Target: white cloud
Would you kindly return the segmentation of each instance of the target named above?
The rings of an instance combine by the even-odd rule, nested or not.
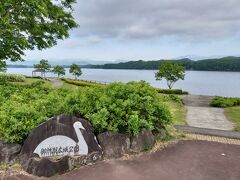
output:
[[[172,35],[182,37],[186,37],[199,39],[206,38],[220,38],[237,34],[240,27],[240,13],[239,9],[240,5],[240,0],[158,0],[79,0],[75,7],[75,15],[77,22],[81,25],[77,33],[80,37],[91,36],[95,36],[103,38],[109,37],[114,38],[153,38]]]

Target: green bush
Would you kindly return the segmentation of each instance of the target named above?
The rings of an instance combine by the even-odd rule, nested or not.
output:
[[[25,76],[13,74],[0,74],[0,82],[25,82]]]
[[[102,86],[104,85],[92,82],[87,82],[79,80],[75,80],[67,78],[62,78],[60,79],[69,84],[72,84],[78,86],[82,86],[93,87],[97,87]]]
[[[210,105],[214,107],[223,107],[223,108],[236,106],[240,106],[240,98],[236,98],[222,97],[216,97],[211,101]]]
[[[126,84],[122,83],[114,83],[110,85],[99,88],[86,88],[84,91],[80,90],[77,93],[69,95],[66,106],[68,108],[67,112],[87,118],[92,124],[97,134],[98,133],[108,131],[119,132],[128,134],[130,136],[135,136],[144,128],[151,130],[158,131],[167,124],[171,123],[171,115],[167,106],[163,102],[163,96],[159,95],[155,89],[151,87],[147,84],[143,82],[131,82]]]
[[[2,100],[0,104],[0,136],[3,141],[8,142],[16,142],[21,143],[27,136],[31,131],[35,127],[49,118],[53,116],[61,114],[63,112],[64,104],[64,99],[68,93],[63,90],[52,90],[47,92],[45,88],[41,88],[40,84],[33,87],[25,86],[14,86],[12,85],[0,86],[0,92],[1,94],[0,99]]]
[[[170,95],[165,95],[164,97],[165,101],[169,102],[170,101],[176,102],[182,105],[184,104],[183,99],[178,96],[173,94],[168,94]]]
[[[156,88],[157,92],[163,94],[174,94],[181,95],[185,95],[189,94],[189,93],[180,89],[162,89]]]
[[[109,131],[120,132],[132,136],[136,135],[144,128],[151,130],[158,131],[163,127],[171,122],[172,118],[168,107],[166,104],[166,99],[165,95],[160,95],[154,88],[143,82],[120,83],[115,83],[106,86],[88,87],[83,87],[75,90],[65,89],[53,89],[44,87],[40,81],[34,84],[22,86],[13,84],[7,84],[0,87],[0,138],[6,142],[15,142],[22,143],[27,136],[36,126],[54,116],[65,113],[70,114],[88,119],[92,124],[97,134],[98,133]],[[177,97],[171,95],[168,97],[177,101]]]

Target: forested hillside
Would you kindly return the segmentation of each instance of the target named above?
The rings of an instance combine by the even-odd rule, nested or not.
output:
[[[195,61],[188,59],[172,60],[172,62],[176,63],[176,64],[184,66],[187,70],[193,70],[214,71],[240,71],[240,57],[223,57],[225,58],[215,59],[210,59]],[[95,65],[91,65],[87,67],[93,68],[112,69],[146,69],[153,70],[157,69],[164,60],[148,61],[144,61],[141,60],[137,61],[131,61],[122,63],[114,64]]]

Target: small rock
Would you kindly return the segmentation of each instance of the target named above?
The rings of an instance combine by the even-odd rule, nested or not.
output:
[[[103,150],[103,154],[105,158],[117,158],[121,157],[125,154],[129,153],[130,151],[130,139],[126,136],[123,134],[112,132],[105,132],[103,133],[98,135],[98,139],[99,143]]]
[[[135,137],[131,138],[131,150],[135,152],[139,152],[150,149],[154,146],[155,142],[155,138],[151,131],[144,129],[143,129],[140,134],[139,134]]]
[[[3,143],[1,140],[0,143],[0,164],[13,164],[17,162],[18,162],[19,158],[19,154],[21,150],[22,146],[20,144],[14,143]]]

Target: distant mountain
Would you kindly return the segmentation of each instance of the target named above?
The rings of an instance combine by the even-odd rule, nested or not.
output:
[[[52,66],[56,65],[60,65],[69,66],[73,63],[77,64],[81,66],[90,65],[100,65],[108,63],[115,63],[126,62],[126,60],[120,60],[110,61],[100,60],[82,59],[76,59],[72,60],[70,59],[66,59],[64,60],[49,60],[49,62]],[[19,62],[8,62],[9,67],[15,67],[26,66],[31,67],[35,64],[39,63],[39,61],[33,60],[25,60],[27,61]]]
[[[183,59],[187,58],[195,61],[207,59],[215,59],[225,57],[223,56],[218,55],[212,56],[205,56],[191,55],[184,55],[186,56],[182,56],[172,59],[175,60]]]
[[[176,63],[176,64],[184,66],[186,70],[192,70],[213,71],[240,71],[240,57],[234,57],[230,56],[228,57],[212,59],[208,59],[196,61],[187,58],[176,60],[172,60],[172,62]],[[119,63],[115,64],[111,63],[112,64],[96,65],[92,65],[88,66],[88,68],[92,68],[111,69],[145,69],[154,70],[158,69],[161,64],[164,60],[146,61],[141,60],[137,61],[132,61]]]

